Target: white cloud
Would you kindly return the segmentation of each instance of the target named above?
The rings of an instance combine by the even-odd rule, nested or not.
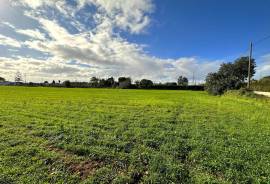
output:
[[[43,40],[45,40],[45,35],[42,33],[37,29],[33,30],[29,29],[19,29],[17,30],[16,31],[16,32],[21,34],[25,35],[34,39]]]
[[[110,20],[112,22],[117,26],[124,30],[130,31],[132,33],[136,33],[136,34],[140,33],[149,25],[150,21],[150,19],[148,13],[152,12],[154,8],[154,6],[151,0],[138,0],[134,1],[120,0],[115,1],[99,0],[94,0],[90,2],[96,5],[102,13],[104,13]]]
[[[259,79],[266,76],[270,76],[270,54],[267,54],[265,55],[260,58],[261,62],[261,64],[257,67],[257,71],[255,77],[255,78]]]
[[[34,9],[38,8],[45,5],[53,5],[54,1],[52,0],[14,0],[13,3],[20,3],[25,6],[27,6]]]
[[[1,26],[6,26],[10,28],[15,29],[15,26],[11,24],[8,22],[4,22],[6,21],[0,23]]]
[[[220,63],[220,61],[204,61],[196,57],[173,59],[162,59],[146,54],[144,50],[144,46],[129,42],[114,31],[116,27],[132,34],[139,34],[145,32],[151,21],[149,14],[154,10],[154,6],[151,0],[136,0],[132,1],[124,0],[78,0],[78,5],[75,7],[66,4],[64,0],[53,1],[49,0],[16,0],[16,6],[25,7],[25,15],[38,22],[39,27],[34,29],[20,29],[10,24],[6,23],[6,25],[13,26],[16,32],[30,37],[22,44],[26,47],[46,53],[50,56],[45,59],[36,59],[23,56],[15,58],[0,58],[0,72],[7,75],[12,81],[14,73],[18,70],[28,73],[33,81],[52,80],[75,79],[88,81],[91,76],[103,77],[116,76],[129,76],[134,79],[148,78],[157,81],[176,81],[177,75],[183,75],[187,76],[191,79],[194,72],[197,80],[202,81],[207,73],[215,71]],[[76,12],[81,11],[85,5],[95,6],[98,10],[93,14],[87,16],[92,16],[96,26],[92,29],[86,29],[84,24],[75,16]],[[52,8],[68,20],[65,22],[76,26],[79,30],[75,33],[70,33],[66,27],[62,25],[57,17],[48,17],[45,6]],[[5,37],[3,43],[21,46],[22,43]],[[76,64],[70,64],[70,61],[76,61]]]
[[[14,39],[10,37],[5,36],[0,34],[0,45],[7,46],[16,47],[20,47],[22,46],[20,42],[15,39]]]

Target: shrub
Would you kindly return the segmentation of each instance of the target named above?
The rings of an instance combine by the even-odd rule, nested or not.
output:
[[[252,81],[251,85],[251,89],[255,90],[256,91],[263,91],[270,92],[270,76],[266,76],[268,77],[265,77],[261,79],[258,81]]]

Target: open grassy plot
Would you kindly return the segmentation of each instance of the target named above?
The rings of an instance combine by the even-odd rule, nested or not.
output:
[[[150,90],[72,89],[46,88],[0,87],[0,183],[162,183],[266,183],[270,181],[270,101],[231,96],[215,97],[207,95],[205,92]]]

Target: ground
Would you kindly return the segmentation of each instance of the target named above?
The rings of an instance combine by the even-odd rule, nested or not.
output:
[[[84,89],[6,87],[0,87],[0,183],[123,183],[266,183],[270,181],[270,104],[268,99],[255,99],[231,95],[220,96],[211,96],[204,92],[155,90]]]
[[[270,97],[270,92],[263,92],[259,91],[255,91],[254,90],[255,94],[266,96],[266,97]]]

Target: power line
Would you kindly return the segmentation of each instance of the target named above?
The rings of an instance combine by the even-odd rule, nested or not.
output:
[[[254,42],[254,44],[258,45],[259,44],[264,41],[268,39],[270,39],[270,35],[267,36]]]

